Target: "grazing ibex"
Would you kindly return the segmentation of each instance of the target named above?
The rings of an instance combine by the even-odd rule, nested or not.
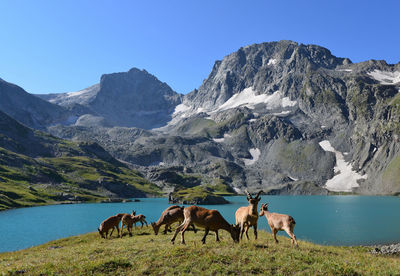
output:
[[[183,212],[184,208],[183,206],[181,207],[177,205],[173,205],[164,210],[161,215],[158,221],[154,223],[155,222],[150,223],[154,231],[155,235],[157,235],[160,227],[164,224],[165,224],[165,228],[163,232],[164,235],[168,232],[166,231],[172,231],[168,228],[174,223],[178,221],[180,225],[184,220],[184,216]],[[196,229],[195,228],[192,224],[194,232],[196,233]]]
[[[217,210],[210,210],[202,207],[196,206],[192,206],[184,208],[184,222],[177,228],[171,241],[173,244],[179,231],[181,232],[181,243],[185,245],[184,234],[188,227],[192,224],[205,229],[205,233],[202,239],[203,244],[205,244],[207,236],[210,230],[215,231],[216,235],[216,241],[219,241],[218,230],[221,229],[225,230],[230,233],[231,237],[235,242],[239,242],[239,237],[240,231],[238,226],[234,225],[230,225],[222,216]]]
[[[123,214],[121,221],[121,227],[120,236],[122,239],[123,229],[125,224],[128,230],[129,236],[132,236],[132,227],[134,222],[135,224],[135,217],[136,212],[134,211],[132,211],[132,214]],[[137,222],[137,219],[136,220]]]
[[[247,190],[245,190],[249,204],[248,206],[238,208],[235,214],[236,222],[236,224],[240,226],[241,232],[240,239],[244,238],[243,237],[243,233],[245,233],[248,240],[249,240],[248,231],[251,226],[255,229],[254,230],[255,239],[257,239],[257,226],[258,218],[257,205],[261,198],[259,197],[262,192],[263,191],[259,191],[255,197],[253,198],[250,193],[249,194]]]
[[[264,204],[266,205],[262,204],[261,206],[259,215],[261,216],[265,215],[266,218],[273,234],[275,242],[278,243],[278,241],[276,237],[276,233],[283,230],[284,231],[288,234],[291,239],[291,245],[296,244],[294,245],[298,246],[297,242],[296,237],[293,232],[296,223],[294,219],[290,216],[285,214],[272,213],[268,211],[268,203]]]
[[[115,215],[119,217],[122,219],[123,216],[126,215],[130,215],[126,213],[119,213]],[[132,216],[136,215],[136,211],[133,210],[131,214]]]
[[[121,217],[116,215],[108,218],[101,223],[99,229],[98,227],[98,231],[101,237],[106,239],[108,235],[108,232],[111,228],[110,238],[115,228],[117,229],[119,236],[119,228],[118,226],[121,221]]]
[[[147,221],[144,219],[146,218],[143,214],[139,214],[139,215],[133,217],[134,222],[133,222],[135,225],[135,229],[136,227],[136,223],[139,222],[141,223],[141,226],[142,228],[145,222],[146,226],[148,226]]]

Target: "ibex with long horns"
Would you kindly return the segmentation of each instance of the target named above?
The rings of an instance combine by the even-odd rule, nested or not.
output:
[[[257,207],[258,203],[260,200],[260,194],[264,191],[259,191],[255,197],[253,198],[250,193],[246,190],[245,190],[249,204],[248,206],[238,208],[235,214],[236,222],[236,224],[240,226],[241,232],[240,239],[244,238],[243,237],[243,233],[245,233],[248,240],[249,240],[248,231],[251,226],[255,229],[254,230],[255,239],[257,239],[257,228],[258,216]]]

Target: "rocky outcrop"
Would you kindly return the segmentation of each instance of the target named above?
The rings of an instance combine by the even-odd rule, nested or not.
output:
[[[136,70],[103,77],[102,82],[85,106],[96,108],[94,117],[82,118],[82,123],[74,127],[56,126],[49,128],[52,134],[66,138],[82,140],[95,140],[115,157],[133,164],[147,176],[152,177],[162,187],[172,189],[174,184],[165,180],[172,176],[167,173],[159,173],[180,167],[193,174],[201,176],[199,182],[203,185],[217,181],[222,181],[239,192],[247,188],[287,194],[326,194],[328,188],[335,192],[339,191],[366,194],[400,194],[400,188],[400,123],[400,64],[393,65],[374,60],[353,64],[349,59],[336,57],[327,49],[314,45],[305,45],[290,41],[280,41],[246,46],[216,62],[209,76],[199,88],[181,98],[172,93],[152,94],[157,107],[160,102],[159,95],[167,95],[172,100],[165,104],[168,108],[171,119],[166,126],[156,130],[141,130],[137,128],[108,128],[106,122],[116,121],[108,111],[113,110],[101,96],[110,95],[117,99],[121,90],[130,91],[136,82],[131,80],[129,75],[142,80],[151,78],[145,72]],[[136,99],[132,111],[142,115],[138,110],[150,110],[147,102],[143,102],[143,109],[138,109],[142,100],[135,91],[125,101]],[[147,128],[156,127],[150,120],[142,119]],[[125,121],[130,115],[121,111],[118,116],[123,116]],[[151,86],[143,85],[150,91],[160,91]],[[122,108],[124,103],[116,102]]]
[[[164,126],[170,120],[176,106],[181,103],[181,95],[172,90],[167,84],[160,81],[155,77],[144,70],[140,70],[136,68],[133,68],[127,72],[106,74],[101,77],[100,83],[80,91],[60,94],[40,95],[39,96],[53,103],[60,105],[73,111],[81,111],[80,116],[76,124],[80,126],[97,126],[108,127],[112,126],[133,127],[137,127],[145,129],[150,129]]]

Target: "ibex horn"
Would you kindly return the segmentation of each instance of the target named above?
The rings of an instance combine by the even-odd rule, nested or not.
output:
[[[263,192],[264,191],[260,190],[255,197],[255,198],[259,198],[259,197]]]
[[[251,195],[247,190],[246,188],[245,191],[247,195],[247,196],[248,199],[252,199],[252,196]]]

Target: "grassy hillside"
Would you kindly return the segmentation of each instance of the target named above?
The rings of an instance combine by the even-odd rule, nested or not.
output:
[[[260,274],[269,275],[273,274],[282,275],[304,274],[309,275],[397,275],[400,270],[400,258],[394,257],[376,256],[368,253],[368,249],[361,247],[337,247],[316,245],[303,241],[299,241],[299,248],[291,248],[289,240],[283,237],[279,237],[280,243],[274,245],[271,234],[261,231],[257,241],[252,240],[234,244],[227,232],[221,231],[222,242],[216,244],[214,234],[209,234],[206,245],[201,244],[202,231],[197,233],[187,232],[185,236],[187,245],[176,244],[172,245],[169,241],[172,235],[161,235],[155,236],[149,227],[135,230],[132,238],[125,235],[122,239],[114,237],[109,240],[101,239],[97,233],[93,233],[62,239],[24,250],[16,252],[0,254],[0,273],[4,274],[51,275],[99,275],[103,274],[114,275],[132,275],[199,274],[205,275],[224,274]]]
[[[124,198],[145,196],[146,194],[161,195],[160,188],[146,180],[137,172],[132,170],[114,158],[97,143],[89,142],[74,142],[61,139],[39,131],[28,128],[4,113],[0,111],[0,210],[11,208],[37,205],[50,204],[61,202],[83,202],[103,200],[109,198]]]
[[[52,204],[60,202],[90,202],[103,200],[110,197],[118,197],[125,198],[137,196],[142,196],[146,194],[161,195],[160,189],[155,185],[146,180],[136,172],[125,167],[121,164],[113,164],[97,158],[86,156],[69,156],[38,158],[33,158],[12,152],[0,147],[0,210],[11,208],[32,206],[48,204]]]

